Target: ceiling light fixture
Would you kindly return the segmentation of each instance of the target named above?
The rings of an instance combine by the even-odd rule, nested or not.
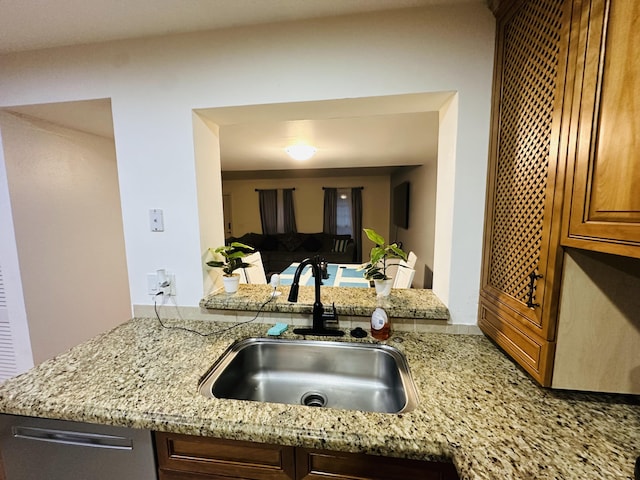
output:
[[[293,145],[285,148],[286,152],[292,159],[302,161],[307,160],[314,156],[317,151],[315,147],[308,145],[299,144],[297,145]]]

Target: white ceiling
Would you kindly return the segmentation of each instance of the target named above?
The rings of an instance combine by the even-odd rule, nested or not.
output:
[[[83,44],[115,40],[181,33],[287,21],[441,4],[480,2],[483,0],[128,0],[0,0],[0,54],[4,53],[69,45]]]
[[[221,155],[224,170],[304,169],[313,168],[323,168],[366,167],[388,165],[392,162],[399,165],[419,165],[427,162],[431,153],[437,151],[438,113],[409,113],[332,119],[300,120],[277,122],[247,123],[222,127],[220,131]],[[284,151],[285,147],[303,142],[318,149],[313,158],[303,161],[292,161]]]
[[[432,93],[278,104],[215,108],[196,110],[199,114],[219,126],[222,171],[234,171],[333,169],[420,165],[434,161],[437,155],[438,111],[454,92],[436,92]],[[317,148],[316,156],[303,162],[291,160],[284,151],[286,146],[304,142]]]

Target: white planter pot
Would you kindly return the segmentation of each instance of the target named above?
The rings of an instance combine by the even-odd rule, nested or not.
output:
[[[388,279],[384,280],[374,280],[374,283],[377,295],[385,297],[390,295],[393,283],[393,279]]]
[[[230,276],[223,276],[223,280],[225,292],[231,294],[238,292],[240,276],[238,274],[234,274]]]

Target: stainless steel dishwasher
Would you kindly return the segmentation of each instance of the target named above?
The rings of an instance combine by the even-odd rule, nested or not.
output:
[[[0,451],[3,458],[7,480],[115,480],[153,480],[157,478],[151,432],[147,430],[132,429],[121,427],[8,415],[0,415]]]

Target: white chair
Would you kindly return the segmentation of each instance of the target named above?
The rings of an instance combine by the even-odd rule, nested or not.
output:
[[[404,262],[404,265],[412,269],[414,269],[417,261],[417,257],[416,254],[412,251],[410,251],[406,262]],[[401,264],[403,264],[402,261]]]
[[[415,274],[415,270],[410,268],[404,267],[399,267],[396,273],[394,283],[392,288],[400,289],[404,289],[411,288],[412,282]]]
[[[399,270],[403,270],[402,266],[403,267],[407,267],[413,270],[417,261],[417,257],[412,250],[408,255],[406,261],[399,259],[392,259],[388,261],[387,268],[387,276],[395,279]]]
[[[246,278],[246,282],[250,284],[267,284],[267,281],[261,256],[260,252],[255,252],[243,258],[244,262],[251,264],[253,266],[242,269]],[[242,275],[241,278],[242,281]]]
[[[239,282],[241,284],[247,284],[248,282],[244,268],[239,268],[241,269],[238,269],[234,272],[237,272],[240,277]]]

